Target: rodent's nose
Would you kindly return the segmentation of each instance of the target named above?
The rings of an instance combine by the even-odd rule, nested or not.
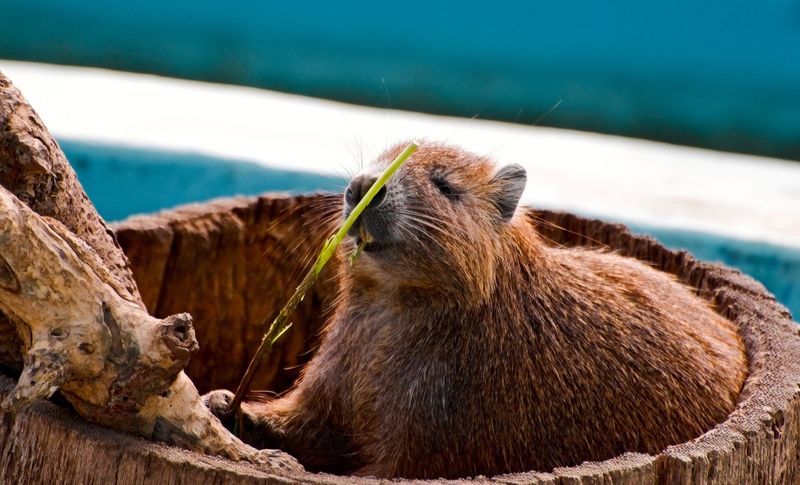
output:
[[[355,207],[361,201],[368,191],[377,180],[377,177],[366,175],[359,175],[351,180],[345,193],[345,201],[348,206]],[[378,207],[385,201],[387,193],[386,186],[383,186],[376,194],[369,207]]]

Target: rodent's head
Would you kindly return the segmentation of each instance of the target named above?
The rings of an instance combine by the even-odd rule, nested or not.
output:
[[[493,274],[503,236],[512,221],[526,182],[526,170],[517,164],[498,168],[489,160],[455,147],[427,142],[421,144],[419,148],[392,177],[364,212],[350,232],[350,250],[361,241],[362,228],[372,241],[365,245],[364,254],[352,267],[351,275],[398,287],[417,287],[432,291],[455,287],[472,298],[488,295],[493,285]],[[384,153],[352,179],[345,193],[344,216],[348,215],[381,173],[406,145],[399,144]]]

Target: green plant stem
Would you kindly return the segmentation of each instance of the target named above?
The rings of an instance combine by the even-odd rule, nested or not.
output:
[[[266,353],[289,328],[293,324],[285,322],[303,299],[308,290],[312,287],[321,272],[353,225],[375,196],[388,180],[400,167],[419,147],[418,143],[414,141],[407,146],[381,174],[347,218],[337,232],[326,241],[314,265],[309,271],[286,304],[282,308],[265,333],[255,354],[249,363],[247,369],[238,386],[233,399],[228,410],[228,415],[235,413],[234,430],[238,429],[239,408],[244,397],[248,390],[258,364]]]

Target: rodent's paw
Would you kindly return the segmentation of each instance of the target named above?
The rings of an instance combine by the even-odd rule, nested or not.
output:
[[[227,390],[221,389],[209,392],[201,397],[205,406],[219,419],[224,422],[228,414],[228,410],[234,397],[233,393]]]

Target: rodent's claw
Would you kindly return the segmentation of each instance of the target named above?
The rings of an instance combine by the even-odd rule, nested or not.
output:
[[[231,391],[220,389],[209,392],[201,397],[205,406],[227,427],[227,421],[232,421],[233,416],[228,414],[231,402],[233,401],[234,395]]]
[[[237,437],[246,443],[258,449],[273,448],[278,448],[281,441],[280,437],[272,428],[269,420],[257,414],[253,414],[251,406],[259,406],[259,403],[247,403],[239,409],[239,413],[227,413],[235,395],[228,390],[220,389],[209,392],[201,397],[204,403],[211,413],[219,419],[223,426],[230,430],[237,429],[234,433]],[[240,420],[234,428],[237,418]]]

